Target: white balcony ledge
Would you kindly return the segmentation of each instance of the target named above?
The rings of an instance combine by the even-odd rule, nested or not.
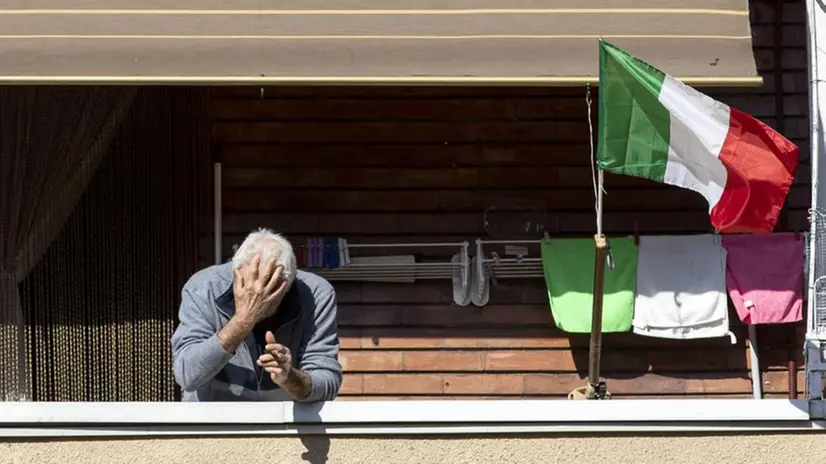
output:
[[[810,420],[808,401],[804,400],[620,400],[598,401],[535,400],[466,401],[339,401],[309,405],[280,403],[0,403],[0,438],[109,436],[164,436],[234,435],[245,436],[310,434],[345,435],[435,435],[589,433],[663,433],[771,431],[826,431],[826,422]]]

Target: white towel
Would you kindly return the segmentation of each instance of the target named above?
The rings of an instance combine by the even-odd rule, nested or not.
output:
[[[728,310],[725,275],[726,263],[726,250],[722,247],[720,236],[708,235],[669,236],[647,236],[640,239],[633,331],[638,334],[661,338],[684,339],[709,338],[727,336],[733,337],[729,330]]]

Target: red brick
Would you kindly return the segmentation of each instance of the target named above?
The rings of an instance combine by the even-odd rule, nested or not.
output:
[[[405,349],[438,348],[444,345],[443,338],[443,330],[439,329],[411,328],[386,328],[365,330],[363,336],[361,343],[363,349],[393,349],[400,348]]]
[[[440,394],[444,392],[442,376],[438,375],[416,374],[363,374],[363,393],[368,394],[395,395],[426,394]]]
[[[343,369],[347,372],[388,371],[398,371],[402,369],[402,352],[374,351],[347,351],[341,353],[340,358]]]
[[[532,350],[528,351],[496,351],[485,353],[485,371],[577,371],[577,366],[570,350]]]
[[[362,345],[361,329],[355,329],[343,328],[339,327],[339,341],[341,350],[356,349],[360,349]]]
[[[360,394],[362,393],[363,379],[362,375],[358,374],[353,374],[345,373],[343,376],[342,386],[339,393],[342,395]]]
[[[519,375],[499,374],[452,374],[450,375],[444,375],[444,392],[447,394],[498,394],[519,395],[523,393],[524,387],[523,376]]]
[[[460,332],[452,332],[445,335],[443,346],[448,348],[569,348],[569,339],[561,335],[558,331],[541,328],[503,328],[464,329]]]
[[[405,371],[434,371],[447,372],[470,371],[482,371],[482,352],[448,351],[410,351],[404,353],[403,366]]]

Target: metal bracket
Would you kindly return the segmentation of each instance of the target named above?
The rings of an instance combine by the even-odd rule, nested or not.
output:
[[[574,390],[569,393],[568,399],[573,400],[606,400],[611,398],[611,394],[607,391],[607,384],[604,378],[600,378],[596,385],[587,384],[587,385]]]
[[[804,354],[806,362],[806,395],[809,402],[809,410],[811,419],[826,419],[826,400],[824,397],[824,389],[826,389],[826,385],[824,385],[824,375],[826,375],[826,361],[824,361],[824,347],[822,341],[810,334],[806,337]]]

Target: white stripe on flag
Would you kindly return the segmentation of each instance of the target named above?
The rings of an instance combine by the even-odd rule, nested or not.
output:
[[[730,111],[729,107],[666,75],[659,97],[660,101],[670,113],[670,139],[664,182],[670,184],[693,190],[704,196],[709,201],[709,212],[718,203],[726,184],[727,173],[719,157],[729,129]]]

